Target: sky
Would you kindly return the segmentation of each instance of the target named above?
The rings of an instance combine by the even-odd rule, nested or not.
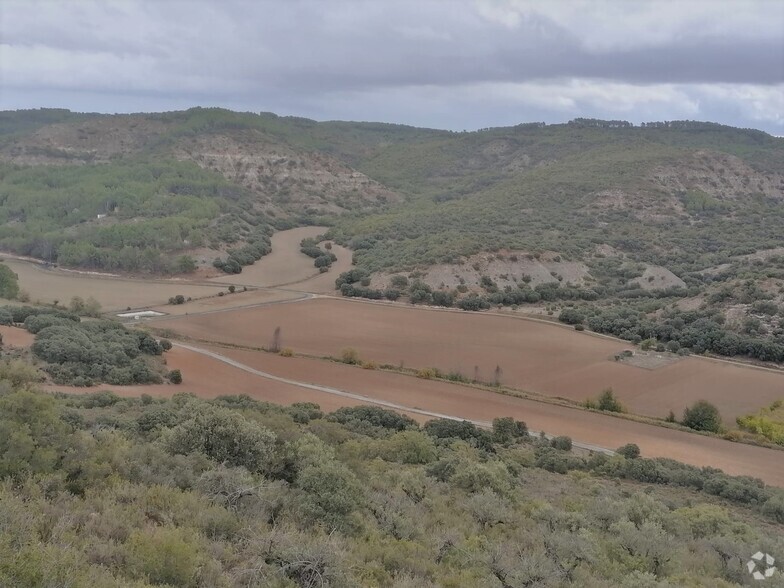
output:
[[[541,121],[554,123],[582,117],[628,120],[635,123],[658,120],[707,120],[784,135],[784,0],[115,0],[1,0],[0,5],[0,110],[57,106],[77,111],[117,113],[178,110],[196,106],[218,106],[245,111],[265,111],[324,120],[371,120],[459,130]]]

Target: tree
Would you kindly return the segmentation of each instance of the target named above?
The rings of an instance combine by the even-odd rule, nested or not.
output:
[[[194,272],[197,268],[196,262],[191,256],[187,255],[183,255],[178,257],[175,263],[175,270],[179,273],[189,273]]]
[[[274,331],[272,341],[270,348],[270,352],[276,353],[280,352],[281,348],[281,327],[277,326]]]
[[[500,417],[494,419],[492,423],[493,437],[494,441],[501,444],[508,444],[519,438],[524,438],[528,436],[528,431],[526,423],[522,421],[516,421],[511,417]]]
[[[571,325],[578,325],[582,323],[585,319],[585,315],[576,309],[572,308],[566,308],[560,313],[559,317],[559,321]]]
[[[715,406],[708,402],[703,400],[699,400],[690,407],[685,409],[683,417],[682,424],[695,430],[702,431],[707,431],[717,433],[722,430],[722,423],[719,411]]]
[[[619,412],[617,413],[625,412],[623,405],[616,398],[612,389],[607,387],[601,394],[598,400],[597,407],[601,410],[611,412]]]
[[[182,383],[183,379],[181,371],[182,370],[176,369],[169,371],[168,377],[169,381],[173,384],[178,385]]]
[[[16,299],[19,294],[18,276],[8,267],[0,262],[0,298],[11,299]]]
[[[616,452],[617,453],[628,459],[637,459],[640,455],[640,450],[638,446],[634,443],[630,443],[623,446],[617,449]]]

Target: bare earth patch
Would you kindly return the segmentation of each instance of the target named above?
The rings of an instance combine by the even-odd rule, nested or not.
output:
[[[676,354],[670,353],[648,352],[635,350],[634,355],[630,356],[621,356],[620,362],[633,366],[646,369],[657,369],[674,363],[682,360],[685,358]]]
[[[414,368],[435,367],[446,373],[457,372],[470,379],[492,381],[497,367],[501,369],[503,385],[580,402],[596,396],[610,386],[632,413],[664,418],[670,410],[678,414],[697,400],[706,399],[718,406],[726,423],[733,425],[737,416],[751,413],[784,396],[784,373],[694,357],[690,357],[655,369],[645,369],[613,360],[614,356],[628,347],[628,343],[573,330],[550,323],[482,313],[429,310],[398,305],[375,304],[336,299],[316,299],[287,304],[198,316],[156,321],[156,326],[166,327],[195,339],[256,347],[266,346],[277,326],[281,328],[285,345],[308,355],[338,357],[344,348],[354,347],[362,359]]]
[[[137,279],[114,277],[67,272],[56,269],[47,269],[40,265],[19,260],[7,259],[3,262],[19,276],[20,289],[28,292],[33,302],[51,303],[56,299],[62,304],[67,304],[72,297],[77,296],[84,298],[93,297],[100,303],[104,311],[122,311],[129,307],[134,309],[163,304],[170,298],[179,294],[194,298],[215,295],[223,288],[217,285],[197,285],[186,282],[179,283],[175,280]]]
[[[2,335],[2,343],[4,347],[12,346],[11,347],[25,348],[30,346],[34,340],[34,335],[22,328],[7,326],[0,326],[0,335]]]

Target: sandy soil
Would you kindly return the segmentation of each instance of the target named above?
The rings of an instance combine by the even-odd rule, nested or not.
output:
[[[6,326],[0,326],[0,335],[2,335],[2,342],[5,347],[11,346],[16,347],[27,347],[31,345],[34,339],[34,335],[21,328]]]
[[[334,292],[334,281],[339,274],[349,269],[351,265],[351,252],[346,248],[333,244],[333,252],[338,258],[329,271],[321,275],[314,266],[313,259],[300,252],[300,243],[304,238],[315,237],[325,232],[328,227],[315,227],[311,226],[292,229],[275,233],[271,238],[272,252],[252,265],[244,267],[241,274],[215,277],[211,281],[233,284],[262,287],[285,286],[308,292]]]
[[[624,343],[547,323],[479,313],[431,311],[394,305],[370,304],[337,299],[315,299],[291,304],[155,322],[157,326],[167,327],[197,339],[258,347],[271,338],[276,327],[280,326],[286,346],[304,354],[338,356],[343,348],[354,347],[363,359],[410,367],[436,367],[444,371],[458,371],[470,378],[492,381],[497,367],[501,369],[501,382],[506,385],[534,392],[581,401],[598,395],[604,388],[611,387],[631,412],[664,418],[671,409],[677,414],[696,400],[707,399],[718,406],[726,422],[733,424],[738,415],[751,413],[784,396],[784,374],[698,358],[690,358],[656,369],[645,369],[614,361],[614,355],[628,346]]]
[[[57,300],[66,305],[73,296],[85,298],[92,296],[101,304],[104,311],[121,311],[129,307],[135,309],[164,303],[171,297],[179,294],[195,298],[217,294],[222,289],[220,286],[187,284],[174,281],[140,280],[94,276],[84,274],[68,273],[55,269],[47,269],[37,264],[17,260],[7,259],[3,262],[19,276],[20,289],[28,292],[32,300],[47,303]]]
[[[756,476],[773,485],[784,486],[784,459],[779,451],[735,443],[615,418],[611,416],[507,396],[463,386],[419,379],[394,373],[368,370],[304,358],[285,358],[260,352],[205,347],[259,370],[295,380],[330,386],[415,408],[476,420],[489,421],[498,416],[511,416],[526,421],[531,429],[572,436],[575,440],[611,448],[635,441],[645,457],[663,456],[700,466],[711,465],[731,474]],[[307,401],[316,402],[327,412],[345,405],[356,405],[358,401],[277,382],[248,373],[219,361],[187,350],[176,348],[167,354],[168,367],[182,369],[186,381],[181,385],[110,387],[119,394],[137,396],[145,392],[159,397],[179,392],[190,392],[206,398],[229,394],[247,394],[257,399],[284,404]],[[53,389],[82,392],[87,390],[52,385]],[[420,415],[413,414],[418,421],[426,420]]]

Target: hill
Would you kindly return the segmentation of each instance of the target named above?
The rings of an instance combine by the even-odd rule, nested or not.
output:
[[[320,122],[292,117],[197,108],[182,112],[128,115],[82,115],[59,110],[7,112],[0,119],[0,248],[64,265],[114,271],[188,273],[200,268],[237,272],[270,251],[269,234],[278,229],[311,224],[331,226],[327,237],[354,250],[355,271],[339,279],[344,295],[408,300],[476,310],[496,305],[564,316],[569,322],[637,341],[653,338],[661,349],[685,349],[784,361],[784,260],[780,248],[784,234],[784,141],[759,131],[688,121],[631,125],[623,121],[576,120],[560,125],[530,124],[460,133],[376,123]],[[682,332],[696,323],[697,336]],[[314,256],[326,253],[307,243]]]

